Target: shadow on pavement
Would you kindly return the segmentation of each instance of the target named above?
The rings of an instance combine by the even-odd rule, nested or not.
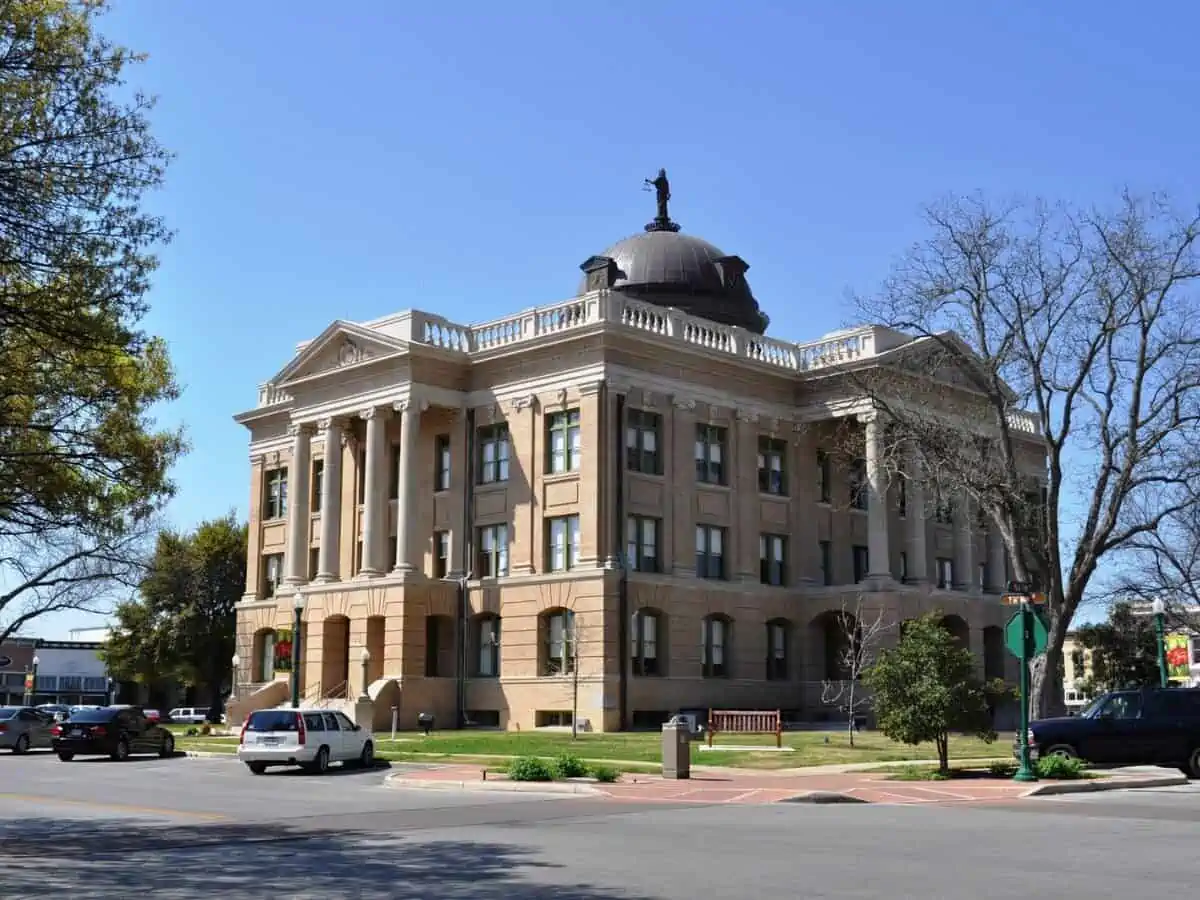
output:
[[[423,898],[489,900],[639,900],[635,895],[569,881],[561,864],[543,861],[524,848],[494,842],[460,841],[423,841],[415,835],[270,823],[221,823],[191,826],[132,819],[74,819],[31,818],[0,823],[0,897],[38,897],[57,890],[91,898],[128,898],[152,892],[156,898],[203,898],[222,896],[286,898]]]

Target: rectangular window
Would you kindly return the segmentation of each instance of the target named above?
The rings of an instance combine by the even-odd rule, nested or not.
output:
[[[441,677],[446,674],[441,671],[442,642],[450,635],[445,633],[452,621],[447,617],[431,615],[426,617],[425,656],[425,677]]]
[[[858,459],[852,464],[849,479],[849,501],[851,508],[865,511],[868,507],[868,500],[869,494],[865,460]]]
[[[699,482],[720,485],[725,484],[725,469],[723,461],[725,452],[726,429],[716,426],[698,425],[696,430],[695,451],[696,477]]]
[[[780,496],[786,495],[786,473],[785,464],[788,444],[785,440],[760,437],[758,449],[758,483],[760,492]]]
[[[435,446],[435,491],[445,491],[450,489],[451,483],[451,447],[449,435],[437,435]]]
[[[441,530],[433,533],[434,553],[434,578],[445,578],[449,570],[450,544],[450,531]]]
[[[500,629],[500,621],[498,617],[491,616],[478,620],[478,648],[477,677],[497,677],[499,673]]]
[[[655,613],[642,610],[634,615],[631,653],[633,674],[641,676],[652,676],[661,674],[657,650],[658,644],[659,616]]]
[[[897,506],[899,518],[906,518],[907,512],[908,493],[907,486],[908,481],[907,476],[901,475],[898,480],[897,487]]]
[[[286,468],[276,468],[265,472],[265,501],[264,520],[285,518],[287,513],[288,473]]]
[[[580,467],[581,453],[581,440],[580,411],[576,409],[547,415],[547,473],[558,474],[578,471]]]
[[[953,584],[953,561],[948,558],[936,558],[937,576],[937,587],[940,589],[950,589]]]
[[[545,640],[545,663],[543,667],[543,675],[569,674],[574,670],[574,612],[556,612],[544,618]]]
[[[367,471],[366,460],[366,452],[365,447],[358,452],[357,459],[356,477],[357,483],[357,503],[362,506],[365,502],[366,472]]]
[[[940,524],[953,524],[954,518],[954,507],[952,501],[939,497],[935,506],[935,521]]]
[[[817,495],[820,503],[831,503],[831,472],[830,457],[826,451],[818,450],[816,455],[817,473]]]
[[[787,680],[787,626],[782,622],[772,622],[767,624],[767,644],[768,652],[766,669],[767,667],[767,680]]]
[[[322,507],[323,486],[324,476],[324,459],[314,460],[311,478],[312,487],[310,501],[310,507],[312,512],[320,512]]]
[[[627,544],[627,564],[631,570],[643,572],[659,572],[659,560],[657,552],[659,520],[647,517],[631,516],[627,520],[626,536]]]
[[[977,581],[975,586],[982,589],[988,586],[988,567],[986,562],[978,563],[977,572]]]
[[[262,563],[263,581],[263,594],[266,599],[275,596],[282,582],[283,577],[284,559],[284,554],[270,554],[263,557]]]
[[[627,413],[626,444],[627,467],[631,471],[653,475],[662,475],[662,469],[660,452],[662,421],[661,415],[638,409],[629,409]]]
[[[547,564],[550,571],[564,571],[575,568],[579,561],[580,549],[580,519],[578,515],[557,517],[548,519],[548,545]]]
[[[399,501],[399,461],[401,448],[399,444],[390,444],[386,452],[388,483],[388,500],[393,501]]]
[[[900,579],[901,583],[906,583],[908,579],[908,573],[907,552],[903,551],[899,555],[900,571]]]
[[[727,624],[725,620],[717,618],[707,618],[702,621],[702,660],[703,676],[708,677],[724,677],[728,675],[727,656]]]
[[[776,586],[783,586],[786,582],[786,544],[787,540],[785,536],[770,534],[760,534],[760,581],[764,584]]]
[[[483,484],[506,482],[509,477],[510,438],[507,424],[500,424],[479,429],[479,464],[478,483]]]
[[[309,552],[308,569],[308,580],[312,581],[316,578],[319,572],[319,548],[310,548]]]
[[[869,555],[867,546],[852,546],[853,573],[854,583],[862,582],[867,576],[869,572]]]
[[[698,577],[709,579],[725,579],[725,572],[723,552],[724,534],[725,529],[711,526],[696,526],[696,573]]]
[[[833,585],[832,557],[831,542],[827,541],[820,541],[819,545],[822,582],[825,586]]]
[[[479,528],[477,576],[481,578],[493,578],[508,575],[508,527],[504,524],[498,524]]]

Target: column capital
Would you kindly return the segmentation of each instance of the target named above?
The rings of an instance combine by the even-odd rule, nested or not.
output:
[[[319,418],[316,424],[317,428],[321,433],[332,429],[340,429],[344,427],[345,421],[342,417],[334,416]]]
[[[390,408],[377,406],[371,406],[361,410],[357,413],[357,417],[365,421],[370,421],[378,417],[381,419],[386,418],[390,412]]]
[[[599,393],[604,384],[603,380],[596,381],[583,384],[578,386],[577,390],[581,396],[590,396]]]
[[[287,430],[290,437],[295,437],[303,433],[312,434],[315,429],[315,423],[307,421],[298,421],[294,420],[289,423]]]
[[[409,397],[392,402],[392,409],[398,413],[413,412],[423,413],[428,410],[430,406],[429,401],[422,398],[417,398]]]

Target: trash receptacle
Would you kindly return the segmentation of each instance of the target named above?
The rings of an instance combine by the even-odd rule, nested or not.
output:
[[[662,775],[664,779],[690,779],[690,725],[686,719],[675,716],[662,726]]]

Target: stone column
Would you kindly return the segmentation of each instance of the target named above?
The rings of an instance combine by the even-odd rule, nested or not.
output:
[[[288,475],[289,487],[285,583],[292,585],[304,584],[308,579],[308,552],[311,515],[310,511],[311,453],[312,429],[308,423],[291,423],[288,433],[294,437]]]
[[[987,533],[988,569],[990,583],[987,587],[990,592],[1001,593],[1006,589],[1006,553],[1004,543],[998,527],[993,523],[989,528]]]
[[[888,514],[885,475],[883,467],[883,449],[884,426],[878,414],[870,414],[865,421],[865,459],[868,495],[868,557],[869,577],[874,580],[891,580],[889,543],[888,536]]]
[[[909,476],[906,486],[907,496],[906,520],[907,540],[907,577],[909,582],[915,584],[925,584],[929,579],[928,568],[927,525],[923,471],[917,453],[910,453]]]
[[[386,463],[388,454],[387,433],[387,411],[379,408],[369,408],[359,414],[366,422],[366,452],[364,477],[363,560],[360,574],[369,577],[381,576],[386,566],[385,543],[387,538],[388,508]]]
[[[317,580],[321,582],[337,581],[340,577],[340,533],[342,494],[342,444],[345,424],[339,419],[323,419],[317,426],[324,432],[324,441],[319,558]]]
[[[956,522],[955,537],[954,587],[959,590],[970,591],[976,590],[977,575],[974,549],[974,525],[973,508],[969,496],[964,493],[959,497],[959,511]]]
[[[421,406],[418,401],[410,399],[393,404],[400,417],[401,439],[398,457],[398,488],[395,574],[403,578],[412,578],[419,570],[412,549],[410,521],[415,514],[418,488],[417,479],[419,468],[417,461]]]

